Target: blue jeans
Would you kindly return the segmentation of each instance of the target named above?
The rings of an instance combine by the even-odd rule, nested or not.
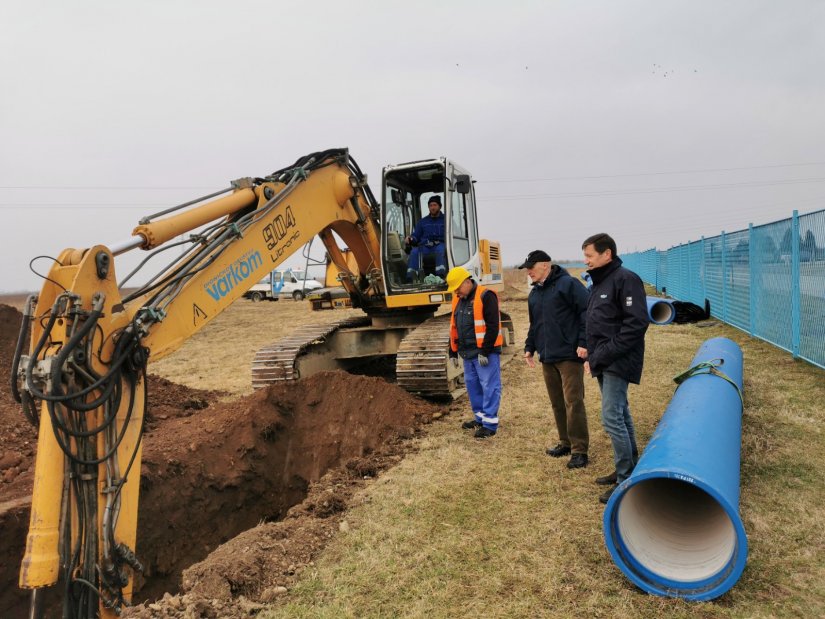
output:
[[[604,429],[611,439],[618,483],[622,482],[630,476],[638,458],[638,451],[635,434],[635,430],[631,415],[627,398],[628,386],[628,381],[615,375],[607,373],[597,376],[602,398],[602,421]]]
[[[489,364],[485,367],[480,365],[477,358],[463,360],[465,384],[472,409],[474,413],[475,420],[484,427],[495,432],[498,426],[498,412],[501,396],[501,380],[500,357],[499,353],[493,353],[488,356]]]

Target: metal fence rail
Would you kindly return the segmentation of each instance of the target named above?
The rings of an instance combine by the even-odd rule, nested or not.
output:
[[[656,249],[620,255],[626,267],[638,273],[644,281],[670,297],[703,306],[706,299],[710,301],[713,316],[754,336],[765,340],[817,366],[825,368],[825,209],[800,216],[796,210],[790,218],[738,231],[687,243],[662,251]]]

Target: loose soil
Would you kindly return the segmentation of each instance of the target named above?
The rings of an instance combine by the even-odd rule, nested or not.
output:
[[[383,469],[401,459],[424,424],[442,415],[443,408],[416,398],[381,378],[327,371],[295,383],[278,385],[226,403],[223,392],[191,389],[152,375],[148,378],[149,405],[142,463],[137,552],[147,571],[136,579],[135,601],[148,603],[125,610],[124,617],[247,617],[283,594],[338,528],[346,525],[341,519],[356,490]],[[37,432],[26,420],[10,392],[10,368],[22,316],[16,308],[0,305],[0,506],[0,617],[26,617],[28,595],[15,586],[27,532]]]

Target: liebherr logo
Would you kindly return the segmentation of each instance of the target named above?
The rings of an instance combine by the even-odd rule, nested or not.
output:
[[[242,256],[215,277],[205,283],[204,289],[216,302],[223,298],[232,290],[247,279],[263,262],[260,252],[256,250],[251,250]]]

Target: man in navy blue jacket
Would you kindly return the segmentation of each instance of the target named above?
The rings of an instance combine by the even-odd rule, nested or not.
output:
[[[600,233],[587,238],[582,245],[584,257],[592,283],[586,321],[587,343],[587,360],[584,370],[598,379],[602,397],[602,420],[605,430],[610,437],[614,453],[615,473],[596,479],[599,484],[619,484],[629,477],[638,459],[638,449],[627,397],[629,383],[639,384],[643,370],[645,334],[649,323],[644,285],[637,274],[623,267],[614,241],[608,234]],[[616,486],[612,486],[598,498],[603,503],[607,503]]]
[[[526,269],[533,285],[528,298],[528,308],[530,325],[525,344],[525,361],[530,368],[535,367],[534,353],[538,354],[542,367],[544,380],[555,419],[559,440],[557,445],[546,450],[547,455],[558,457],[573,453],[566,466],[571,469],[585,467],[588,463],[589,434],[584,399],[583,360],[586,355],[585,320],[588,298],[588,291],[564,269],[552,264],[550,256],[542,250],[531,251],[519,269]]]
[[[432,256],[434,263],[434,274],[442,278],[447,274],[446,252],[444,243],[445,239],[445,216],[441,211],[442,205],[440,195],[432,195],[428,201],[429,214],[421,219],[415,227],[413,232],[405,241],[413,247],[408,260],[407,279],[409,283],[419,279],[425,276],[424,256]]]

